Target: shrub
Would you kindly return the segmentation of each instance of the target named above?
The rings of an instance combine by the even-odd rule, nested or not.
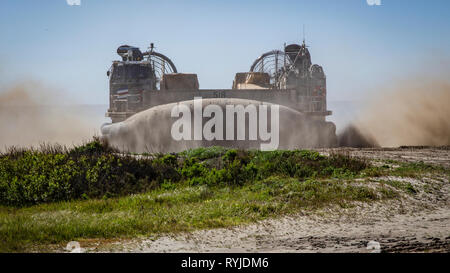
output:
[[[213,146],[211,147],[202,147],[194,149],[190,149],[179,153],[180,156],[186,158],[198,158],[199,160],[203,160],[213,158],[217,158],[223,155],[227,152],[228,149],[224,147],[217,146]]]
[[[0,155],[0,204],[22,206],[40,203],[74,199],[101,198],[105,196],[114,196],[142,192],[154,187],[154,180],[158,181],[171,174],[169,167],[157,169],[151,160],[138,160],[132,157],[111,153],[112,149],[104,143],[95,140],[87,144],[70,150],[64,149],[57,149],[31,150],[4,154]]]
[[[360,173],[369,166],[366,161],[341,154],[336,154],[326,157],[314,151],[301,150],[264,152],[260,151],[247,151],[217,147],[192,149],[178,154],[159,154],[141,158],[132,155],[120,153],[98,138],[87,144],[70,149],[60,146],[43,145],[39,150],[10,149],[7,153],[0,155],[0,204],[22,206],[40,203],[74,199],[105,198],[147,191],[158,187],[175,188],[178,183],[187,183],[191,185],[228,186],[239,186],[275,175],[303,180],[319,177],[328,177],[347,178]]]

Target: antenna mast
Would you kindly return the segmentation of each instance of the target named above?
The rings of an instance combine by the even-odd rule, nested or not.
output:
[[[303,24],[303,44],[305,44],[305,24]]]

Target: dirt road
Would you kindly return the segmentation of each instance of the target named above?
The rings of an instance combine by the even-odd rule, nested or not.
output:
[[[406,146],[401,148],[346,148],[324,149],[318,149],[316,150],[324,154],[328,154],[332,152],[347,152],[355,156],[368,158],[374,160],[385,160],[389,159],[404,162],[421,162],[440,165],[450,169],[450,147],[442,147],[438,148],[426,147],[408,147]]]

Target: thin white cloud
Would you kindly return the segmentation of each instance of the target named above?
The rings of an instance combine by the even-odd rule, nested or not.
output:
[[[66,0],[67,4],[71,6],[80,6],[81,4],[81,0]]]

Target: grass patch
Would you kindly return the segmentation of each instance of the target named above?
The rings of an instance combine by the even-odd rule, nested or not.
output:
[[[130,238],[142,235],[147,236],[164,232],[190,231],[196,229],[224,227],[252,222],[275,216],[294,212],[300,209],[315,209],[330,204],[339,204],[344,207],[348,202],[357,201],[367,202],[390,197],[379,191],[351,182],[309,180],[303,181],[293,178],[273,176],[268,178],[241,186],[230,187],[212,186],[192,186],[185,183],[177,185],[177,189],[166,189],[160,188],[147,193],[116,198],[59,202],[19,208],[0,206],[0,252],[24,251],[31,246],[63,243],[63,245],[69,241],[90,238]]]
[[[407,177],[420,179],[424,176],[442,175],[447,176],[448,180],[450,177],[450,169],[438,165],[423,163],[425,162],[402,162],[391,160],[384,160],[383,162],[388,163],[381,166],[370,166],[360,172],[360,177],[373,177],[390,176]],[[391,166],[387,164],[395,165],[396,166]]]
[[[389,185],[397,189],[399,189],[409,194],[416,194],[419,192],[411,183],[407,182],[398,181],[394,180],[390,180],[388,181],[380,181],[381,183]]]
[[[407,177],[419,178],[424,175],[431,174],[444,174],[448,177],[450,177],[450,170],[442,166],[435,165],[422,162],[409,162],[407,163],[401,163],[399,167],[394,169],[391,174],[396,176]]]

